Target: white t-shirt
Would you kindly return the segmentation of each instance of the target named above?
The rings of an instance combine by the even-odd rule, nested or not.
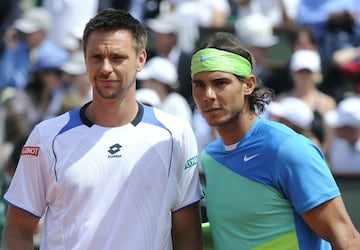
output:
[[[360,174],[360,138],[354,146],[350,145],[346,140],[335,137],[328,154],[329,162],[331,169],[334,174]]]
[[[197,148],[195,138],[190,125],[183,121],[151,107],[139,105],[139,113],[132,123],[119,127],[112,128],[102,127],[91,123],[84,115],[84,108],[71,111],[53,119],[44,121],[35,127],[25,145],[13,180],[4,198],[8,202],[44,220],[41,245],[41,249],[130,249],[134,250],[153,249],[172,249],[171,228],[171,215],[178,210],[200,200],[203,196],[199,182],[197,163]]]
[[[283,21],[283,17],[281,4],[283,4],[286,12],[289,17],[294,20],[297,18],[298,7],[300,0],[252,0],[248,5],[244,6],[238,6],[237,13],[238,18],[239,18],[256,13],[260,14],[267,17],[272,26],[282,25]]]
[[[166,97],[161,106],[161,110],[165,111],[167,113],[180,117],[185,120],[190,124],[192,123],[192,111],[190,106],[185,98],[180,94],[176,92],[172,92]]]
[[[59,45],[64,47],[68,49],[75,49],[79,48],[79,43],[78,39],[82,39],[82,33],[85,27],[85,25],[89,20],[91,18],[96,15],[98,10],[99,0],[73,1],[75,0],[43,0],[42,6],[47,9],[50,13],[52,18],[51,23],[51,28],[49,31],[49,38],[53,41]]]
[[[226,0],[218,0],[214,1],[204,0],[191,0],[189,1],[184,1],[176,5],[176,9],[179,15],[183,18],[188,21],[195,22],[198,26],[207,27],[211,27],[213,24],[213,11],[223,12],[226,16],[230,15],[230,3]]]

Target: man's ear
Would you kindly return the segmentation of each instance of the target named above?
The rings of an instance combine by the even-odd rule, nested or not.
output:
[[[252,94],[254,89],[256,85],[256,77],[254,75],[250,75],[244,82],[244,94],[246,95],[250,95]]]
[[[137,69],[138,72],[141,71],[144,66],[146,62],[147,56],[146,50],[143,50],[139,52],[138,60]]]

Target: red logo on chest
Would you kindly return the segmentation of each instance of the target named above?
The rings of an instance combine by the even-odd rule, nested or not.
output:
[[[40,149],[39,147],[29,146],[25,146],[22,148],[21,155],[27,155],[38,156]]]

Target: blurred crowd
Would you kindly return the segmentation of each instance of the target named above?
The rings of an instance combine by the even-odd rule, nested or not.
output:
[[[233,32],[253,54],[256,63],[253,73],[258,77],[259,83],[275,90],[275,99],[261,117],[283,122],[313,140],[323,151],[334,174],[360,174],[360,6],[356,0],[156,0],[89,0],[85,1],[69,0],[44,0],[40,1],[20,0],[1,0],[0,9],[0,167],[4,177],[1,185],[6,186],[14,171],[22,145],[29,132],[36,123],[82,105],[91,100],[91,85],[87,77],[81,43],[84,24],[100,10],[111,7],[127,10],[144,23],[149,30],[148,60],[143,70],[137,75],[138,100],[184,118],[192,125],[198,140],[199,151],[217,136],[198,113],[191,96],[190,62],[192,53],[208,34],[219,31]]]

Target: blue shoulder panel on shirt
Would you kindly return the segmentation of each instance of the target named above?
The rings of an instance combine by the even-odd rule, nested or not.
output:
[[[167,129],[155,116],[154,112],[154,108],[146,105],[142,105],[144,109],[143,119],[142,120],[143,122],[148,123],[161,127],[165,129]]]
[[[80,117],[80,108],[76,108],[78,109],[71,110],[69,113],[69,120],[67,124],[60,130],[58,134],[62,134],[62,133],[66,132],[66,131],[78,126],[83,125],[83,124]]]

